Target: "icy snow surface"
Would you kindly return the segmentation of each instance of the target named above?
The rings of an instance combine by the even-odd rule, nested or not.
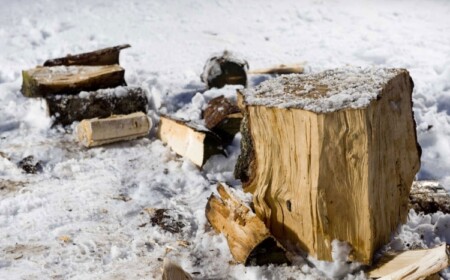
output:
[[[365,68],[355,67],[344,67],[342,68],[329,70],[318,73],[301,75],[297,74],[286,75],[273,79],[265,81],[253,88],[243,91],[246,104],[253,105],[261,105],[270,107],[287,108],[297,108],[319,113],[335,111],[348,108],[356,109],[366,107],[372,100],[376,99],[387,82],[402,71],[399,69],[387,69],[372,67]]]
[[[364,278],[363,272],[347,273],[340,257],[335,264],[316,265],[326,274],[311,266],[311,261],[296,256],[293,266],[247,267],[229,264],[231,257],[225,238],[215,234],[207,223],[204,213],[205,204],[217,181],[224,181],[239,189],[239,183],[233,179],[232,171],[239,152],[239,134],[227,151],[228,157],[218,155],[211,158],[202,171],[189,162],[178,157],[154,137],[154,130],[148,138],[86,150],[74,141],[73,128],[53,127],[40,99],[27,99],[20,94],[21,70],[32,68],[50,58],[126,43],[133,47],[122,51],[121,58],[128,85],[145,87],[151,107],[150,117],[157,122],[159,113],[168,113],[184,119],[200,119],[202,110],[209,100],[220,95],[234,96],[235,87],[205,91],[199,78],[206,59],[213,53],[227,49],[241,54],[250,63],[250,69],[263,68],[278,64],[308,61],[308,71],[313,73],[349,65],[365,67],[407,68],[415,83],[413,98],[419,141],[423,148],[422,165],[418,178],[439,180],[445,187],[450,188],[450,3],[442,0],[426,1],[295,1],[203,1],[197,0],[175,1],[106,1],[94,0],[62,1],[0,0],[0,279],[160,279],[163,258],[167,256],[200,279],[322,279],[332,274],[350,279]],[[421,217],[411,212],[409,222],[401,227],[389,246],[400,248],[414,246],[431,247],[449,239],[449,215],[436,214]],[[184,225],[179,233],[169,233],[150,221],[149,209],[168,208]],[[40,161],[43,171],[37,174],[25,174],[16,164],[29,155]],[[269,76],[250,76],[250,85],[257,85]]]

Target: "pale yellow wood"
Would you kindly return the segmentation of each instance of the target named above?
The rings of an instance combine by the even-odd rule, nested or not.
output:
[[[96,118],[81,121],[77,128],[77,133],[78,141],[83,145],[87,147],[92,147],[122,141],[134,139],[148,135],[150,129],[152,124],[147,115],[141,112],[137,112],[127,115],[114,115],[110,117],[102,119]]]
[[[247,73],[252,74],[290,74],[295,73],[300,74],[304,72],[304,65],[302,64],[283,64],[275,66],[268,68],[264,68],[252,70],[251,70]]]
[[[163,270],[162,279],[165,280],[191,280],[192,278],[190,274],[185,271],[177,264],[167,258],[164,258],[163,265]]]
[[[403,279],[407,280],[424,279],[448,267],[449,259],[447,245],[443,244],[433,249],[415,250],[407,251],[391,255],[384,256],[374,269],[370,270],[368,274],[370,278],[378,278],[381,280],[399,280]]]
[[[281,243],[295,245],[321,260],[331,260],[331,242],[335,239],[348,242],[353,248],[350,258],[369,264],[375,251],[389,240],[391,233],[406,219],[408,208],[408,196],[412,181],[420,165],[411,103],[412,83],[407,71],[399,69],[397,74],[383,85],[378,98],[374,99],[366,106],[358,109],[348,108],[321,113],[293,107],[281,107],[249,103],[245,94],[238,97],[238,105],[242,108],[247,119],[250,138],[253,152],[248,154],[252,157],[249,163],[249,179],[243,182],[244,190],[254,193],[254,206],[257,214],[269,228],[272,233]],[[313,89],[303,96],[290,93],[285,98],[280,94],[279,100],[309,98],[319,100],[327,97],[330,89],[314,79],[313,74],[306,84]],[[291,88],[292,92],[304,90],[306,86],[301,84]],[[329,76],[318,74],[319,79]]]
[[[215,154],[221,151],[220,142],[218,138],[214,136],[212,132],[203,127],[197,126],[189,122],[172,118],[167,116],[161,116],[157,135],[160,140],[165,143],[176,153],[191,160],[197,166],[201,167],[212,154]]]
[[[270,263],[283,263],[288,262],[283,248],[278,244],[262,221],[253,213],[249,207],[233,194],[227,186],[219,184],[217,189],[219,193],[220,197],[212,195],[209,199],[206,208],[206,217],[212,226],[216,231],[224,234],[226,238],[231,252],[236,262],[248,265],[255,264],[260,265]],[[262,257],[259,251],[259,247],[264,247],[266,252]]]

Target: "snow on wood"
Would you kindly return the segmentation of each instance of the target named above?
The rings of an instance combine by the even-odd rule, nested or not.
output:
[[[377,278],[381,280],[409,280],[424,279],[435,274],[449,266],[449,252],[446,244],[445,243],[433,249],[427,249],[406,251],[399,253],[388,254],[383,256],[375,268],[370,270],[368,274],[370,278]]]
[[[436,181],[415,181],[412,185],[410,194],[409,199],[410,208],[414,209],[417,212],[424,212],[425,214],[434,213],[440,211],[446,214],[450,214],[450,196],[446,189]]]
[[[165,143],[174,151],[178,154],[189,159],[197,166],[202,167],[209,157],[215,154],[222,153],[223,151],[220,138],[212,132],[199,124],[167,116],[161,116],[158,132],[158,138]]]
[[[244,189],[254,194],[254,204],[256,213],[283,244],[294,244],[320,260],[331,260],[331,242],[335,239],[348,242],[353,248],[351,255],[353,259],[366,264],[371,263],[373,254],[379,247],[387,242],[399,223],[405,222],[408,210],[408,196],[411,185],[420,163],[411,98],[413,84],[408,72],[401,69],[373,69],[345,68],[307,75],[289,75],[263,82],[259,87],[242,92],[238,102],[243,108],[242,153],[236,166],[235,174],[242,180]]]
[[[58,66],[65,65],[63,66],[78,65],[88,65],[92,66],[107,65],[119,64],[119,60],[120,50],[131,47],[129,44],[125,44],[112,47],[105,48],[90,52],[73,55],[69,55],[60,58],[50,59],[44,62],[43,66]]]
[[[232,193],[229,188],[224,185],[219,184],[217,188],[220,198],[212,194],[209,199],[206,208],[206,216],[209,222],[216,231],[225,235],[232,255],[237,262],[247,265],[265,265],[271,263],[280,264],[289,262],[285,254],[285,250],[275,239],[261,220],[253,213],[251,209]]]
[[[248,65],[247,61],[238,57],[234,54],[228,51],[224,51],[223,53],[215,54],[210,57],[207,61],[204,67],[203,72],[201,76],[201,80],[206,83],[208,88],[221,88],[227,85],[242,85],[245,87],[247,84],[247,75]]]
[[[147,115],[141,112],[138,112],[127,115],[114,115],[110,117],[102,119],[97,118],[84,120],[77,126],[77,137],[79,142],[86,147],[93,147],[116,142],[135,139],[141,137],[147,136],[152,125]]]
[[[120,86],[125,84],[124,76],[125,70],[117,64],[113,65],[101,66],[65,66],[43,67],[38,67],[31,69],[22,71],[23,82],[21,91],[24,96],[29,97],[42,97],[59,94],[75,94],[80,92]]]
[[[66,95],[50,96],[45,98],[47,107],[48,114],[54,118],[54,124],[68,125],[75,121],[80,121],[84,119],[99,118],[105,118],[114,115],[124,115],[136,112],[147,112],[148,102],[147,98],[142,88],[136,87],[119,87],[112,89],[105,89],[89,92],[84,92],[74,95]]]

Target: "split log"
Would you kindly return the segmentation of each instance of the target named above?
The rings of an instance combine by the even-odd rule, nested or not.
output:
[[[185,271],[177,264],[173,262],[167,258],[164,258],[163,265],[163,270],[162,279],[165,280],[191,280],[192,278],[190,274]]]
[[[304,71],[304,66],[301,64],[292,64],[288,65],[282,64],[273,67],[251,70],[247,73],[252,74],[268,74],[272,75],[291,74],[302,74]]]
[[[201,80],[206,83],[208,88],[221,88],[227,85],[240,85],[247,86],[247,76],[248,64],[246,60],[239,58],[230,52],[224,51],[223,53],[219,54],[212,55],[207,61],[204,67],[203,72],[201,76]]]
[[[68,125],[75,121],[80,121],[84,119],[99,118],[105,118],[114,115],[124,115],[136,112],[142,112],[147,113],[148,101],[144,92],[141,88],[135,87],[118,87],[113,89],[103,89],[91,92],[82,92],[76,95],[64,95],[50,96],[45,99],[47,106],[49,115],[54,117],[54,124]]]
[[[440,211],[446,214],[450,214],[450,196],[446,189],[442,186],[436,181],[416,181],[412,183],[411,191],[409,197],[409,201],[410,209],[413,209],[417,212],[422,212],[426,214],[434,213]]]
[[[151,127],[151,122],[145,113],[139,112],[138,112],[127,115],[114,115],[110,117],[102,119],[97,118],[84,120],[77,126],[77,133],[78,141],[86,147],[93,147],[116,142],[135,139],[141,137],[147,136]]]
[[[235,135],[240,129],[240,124],[242,119],[242,115],[240,110],[234,102],[228,99],[223,96],[220,96],[209,101],[207,106],[203,113],[203,115],[205,122],[205,126],[209,129],[218,134],[225,144],[230,143],[233,139]]]
[[[131,47],[128,43],[123,45],[120,45],[97,50],[92,52],[83,53],[75,55],[69,55],[60,58],[50,59],[44,62],[43,66],[65,66],[78,65],[93,66],[108,65],[119,64],[119,60],[120,50]]]
[[[371,269],[368,274],[370,278],[378,278],[381,280],[403,280],[428,279],[433,279],[431,278],[425,278],[435,275],[440,271],[448,267],[449,265],[449,252],[446,244],[443,244],[435,248],[431,249],[414,250],[388,254],[382,257],[374,269]]]
[[[117,87],[117,86],[126,85],[124,78],[125,70],[118,65],[110,65],[106,66],[65,66],[43,67],[37,67],[33,69],[22,71],[23,81],[21,92],[24,96],[31,97],[43,97],[60,94],[75,94],[84,91],[97,90],[97,89]]]
[[[209,222],[216,232],[225,234],[231,253],[236,261],[247,265],[264,265],[272,263],[277,264],[289,263],[284,249],[275,239],[261,220],[252,212],[250,208],[246,205],[238,198],[232,194],[229,188],[219,183],[217,190],[220,194],[220,198],[212,194],[209,199],[206,208],[206,216]]]
[[[413,179],[420,166],[420,147],[417,142],[412,106],[412,96],[413,83],[407,71],[402,69],[344,68],[315,74],[283,76],[264,82],[256,88],[243,91],[238,99],[244,115],[241,146],[243,150],[236,166],[235,174],[242,180],[244,190],[254,193],[254,204],[256,213],[265,223],[276,238],[284,244],[294,244],[318,259],[331,261],[331,241],[335,239],[348,242],[353,248],[351,258],[366,264],[371,263],[374,252],[389,240],[391,234],[401,222],[406,221],[408,210],[408,197]]]
[[[161,116],[158,132],[158,138],[169,146],[176,153],[191,160],[197,166],[202,167],[210,156],[220,153],[223,153],[223,150],[220,138],[214,133],[202,126],[193,122],[166,116]]]

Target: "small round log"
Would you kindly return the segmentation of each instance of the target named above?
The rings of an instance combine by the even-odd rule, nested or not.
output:
[[[227,85],[242,85],[245,87],[247,84],[247,72],[249,67],[247,61],[243,59],[237,57],[233,54],[225,50],[222,54],[212,55],[207,61],[204,67],[203,72],[201,76],[201,80],[206,83],[208,88],[221,88]]]

